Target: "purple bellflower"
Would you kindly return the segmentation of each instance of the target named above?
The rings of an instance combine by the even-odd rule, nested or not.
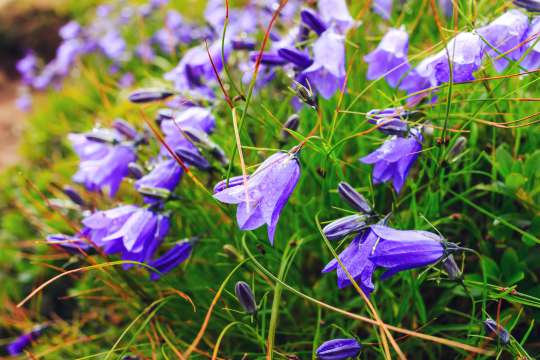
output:
[[[219,182],[215,185],[213,189],[213,193],[216,194],[228,188],[238,186],[243,184],[243,179],[244,179],[242,175],[238,176],[237,176],[229,178],[227,183],[227,179],[225,179]],[[249,176],[246,178],[249,179]]]
[[[381,280],[387,279],[398,272],[437,263],[448,255],[450,251],[457,249],[457,246],[451,243],[445,243],[439,235],[427,231],[409,230],[398,230],[382,225],[372,225],[371,230],[381,239],[370,259],[376,266],[384,268],[388,270],[382,275]]]
[[[472,80],[474,79],[473,73],[480,68],[484,51],[484,44],[478,35],[468,32],[458,33],[458,35],[450,40],[445,49],[440,52],[440,62],[435,67],[435,76],[439,82],[450,82],[450,70],[449,61],[452,65],[452,79],[454,83],[459,83]]]
[[[439,0],[438,3],[443,13],[446,17],[452,17],[453,15],[454,8],[453,5],[453,0]]]
[[[135,183],[135,188],[138,189],[142,187],[165,189],[171,193],[179,183],[184,171],[178,163],[173,159],[168,159],[157,163],[153,169],[147,174],[139,179]],[[159,199],[151,196],[145,196],[144,199],[145,203],[153,204],[159,201]]]
[[[353,241],[339,254],[339,258],[349,273],[358,284],[364,293],[369,297],[374,288],[372,277],[376,267],[370,258],[373,253],[378,237],[371,229],[367,229],[357,235]],[[336,259],[332,259],[321,272],[326,273],[336,270],[338,287],[341,289],[351,285],[351,282],[345,272]]]
[[[321,15],[323,20],[330,26],[335,26],[336,31],[342,34],[346,34],[349,29],[355,25],[355,21],[350,14],[345,0],[318,0],[318,10]]]
[[[374,0],[372,7],[373,7],[374,12],[378,14],[383,18],[386,20],[390,19],[392,13],[393,1],[394,0]]]
[[[395,136],[389,139],[379,148],[370,154],[360,159],[360,161],[366,164],[374,164],[373,173],[373,182],[376,184],[392,180],[394,189],[399,193],[405,183],[407,177],[412,166],[418,157],[422,149],[422,144],[423,138],[419,130],[412,129],[408,137],[404,138]]]
[[[397,86],[398,82],[402,77],[410,68],[407,58],[408,50],[408,34],[403,28],[397,29],[391,28],[384,36],[376,49],[363,58],[368,64],[367,80],[374,80],[380,77],[384,76],[389,85],[393,87]]]
[[[505,345],[509,343],[510,341],[510,333],[503,327],[494,320],[490,318],[489,318],[484,321],[484,325],[486,332],[489,335],[493,336],[493,334],[497,336],[497,337],[501,342],[501,343]]]
[[[16,63],[16,68],[21,76],[24,83],[29,85],[32,84],[34,78],[37,74],[38,64],[38,58],[32,51],[28,51],[25,56]]]
[[[532,21],[530,25],[529,30],[525,38],[530,41],[525,45],[526,51],[529,51],[521,63],[521,67],[522,66],[529,71],[535,70],[540,68],[540,16],[536,16]],[[538,10],[540,13],[540,1],[538,4]]]
[[[540,0],[513,0],[514,5],[521,7],[531,12],[540,12]]]
[[[76,253],[81,251],[79,250],[86,251],[90,249],[89,242],[84,240],[83,237],[85,237],[84,232],[76,236],[70,236],[62,234],[56,234],[48,235],[46,239],[48,244],[53,245],[59,246],[66,250],[66,251]]]
[[[150,277],[152,281],[160,280],[161,276],[171,271],[184,261],[188,259],[191,254],[192,250],[192,241],[188,240],[178,242],[175,246],[158,258],[149,262],[147,264],[160,272],[158,273],[154,271],[150,270]]]
[[[392,135],[405,136],[409,130],[408,120],[414,118],[421,113],[417,112],[405,110],[401,107],[396,108],[378,109],[370,110],[366,115],[366,119],[371,123],[377,126],[379,131],[388,135]]]
[[[346,182],[340,182],[338,185],[338,193],[341,197],[343,199],[356,210],[370,215],[373,211],[371,207],[365,197],[356,191],[351,185]]]
[[[294,190],[300,176],[300,166],[295,154],[279,152],[266,159],[248,179],[246,183],[227,188],[214,194],[214,198],[222,202],[230,204],[238,204],[237,213],[237,221],[241,230],[253,230],[265,224],[268,226],[268,240],[273,244],[276,227],[283,208]]]
[[[361,350],[361,346],[356,339],[350,338],[345,339],[336,339],[324,342],[316,351],[317,358],[321,360],[342,360],[356,357]]]
[[[11,356],[16,356],[22,354],[25,348],[26,348],[34,341],[38,339],[41,335],[44,327],[42,326],[38,326],[34,328],[34,329],[27,333],[23,334],[10,343],[6,347],[7,353]]]
[[[346,75],[345,66],[345,54],[344,37],[329,29],[322,34],[318,40],[314,43],[313,48],[314,60],[312,65],[303,71],[306,76],[310,84],[317,89],[321,96],[327,99],[331,98],[337,90],[342,89],[345,85],[345,79]]]
[[[306,8],[300,12],[300,16],[303,24],[320,36],[323,32],[327,30],[328,26],[316,12],[311,9]]]
[[[439,85],[439,82],[436,76],[436,67],[441,61],[444,55],[445,54],[439,53],[428,57],[423,60],[410,71],[401,82],[398,89],[406,90],[409,95]],[[430,94],[426,93],[416,95],[408,101],[414,103],[420,100]]]
[[[243,281],[238,281],[235,285],[235,294],[238,301],[246,313],[251,314],[255,314],[257,311],[257,306],[253,292],[249,285]]]
[[[522,47],[517,46],[523,41],[528,29],[529,22],[527,16],[517,9],[511,9],[499,17],[489,24],[477,30],[478,34],[489,43],[484,46],[489,57],[495,58],[494,63],[495,69],[499,72],[503,71],[508,65],[508,59],[515,61],[520,59],[522,52]]]
[[[338,219],[330,223],[323,228],[323,232],[326,237],[330,240],[337,240],[343,238],[348,235],[354,233],[358,232],[366,227],[366,221],[368,217],[365,215],[354,214],[352,215],[346,216]]]

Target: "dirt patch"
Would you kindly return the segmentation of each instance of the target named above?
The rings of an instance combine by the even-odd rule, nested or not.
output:
[[[27,115],[16,107],[15,102],[17,95],[17,83],[13,81],[8,80],[4,73],[0,72],[0,171],[9,166],[15,165],[19,161],[18,146],[18,142],[23,128],[24,120]]]

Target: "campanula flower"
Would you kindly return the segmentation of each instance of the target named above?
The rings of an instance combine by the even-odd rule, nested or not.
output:
[[[84,240],[83,237],[85,236],[83,231],[82,233],[76,236],[70,236],[62,234],[52,234],[47,236],[46,239],[47,243],[51,245],[59,246],[66,250],[70,252],[78,252],[81,250],[86,251],[90,249],[89,242]]]
[[[285,47],[278,50],[278,53],[281,58],[289,62],[297,67],[302,70],[308,68],[314,62],[305,51],[299,50],[293,47]]]
[[[415,118],[418,114],[418,112],[410,111],[406,110],[401,107],[396,108],[378,109],[370,110],[366,115],[366,119],[371,123],[377,126],[377,130],[388,135],[392,135],[405,136],[409,130],[408,120]]]
[[[344,37],[336,33],[330,29],[322,34],[316,41],[313,46],[313,56],[314,54],[313,64],[304,71],[310,84],[326,99],[331,98],[336,91],[344,87],[346,73],[345,68],[345,54]]]
[[[253,292],[249,285],[243,281],[238,281],[235,285],[235,294],[238,301],[246,313],[251,314],[255,314],[257,311],[257,306]]]
[[[30,111],[32,107],[33,99],[31,95],[28,91],[25,91],[17,97],[16,101],[16,105],[19,110],[26,112]]]
[[[287,130],[295,131],[297,130],[300,124],[300,117],[296,114],[292,114],[283,124],[282,129],[280,133],[280,138],[283,140],[287,140],[290,135],[289,131]]]
[[[480,68],[484,51],[484,44],[478,35],[468,32],[462,32],[448,42],[446,49],[441,51],[439,63],[435,67],[436,73],[436,77],[439,82],[450,82],[450,75],[449,58],[452,65],[453,76],[452,78],[453,82],[458,83],[469,81],[474,79],[473,73]]]
[[[345,0],[319,0],[317,4],[318,4],[318,10],[321,15],[323,20],[330,26],[334,26],[337,31],[342,34],[346,34],[348,30],[354,26],[355,22],[350,14]]]
[[[531,12],[540,12],[540,0],[513,0],[514,5],[521,7]]]
[[[173,159],[169,159],[158,162],[150,172],[139,179],[135,183],[135,188],[138,189],[141,187],[147,187],[165,189],[171,192],[174,190],[179,183],[183,173],[182,167]],[[150,204],[158,202],[158,199],[153,197],[145,196],[144,201]]]
[[[229,180],[225,179],[219,182],[215,185],[213,189],[213,193],[216,194],[226,189],[227,188],[238,186],[243,184],[244,177],[241,175],[239,176],[235,176],[228,179]],[[249,176],[246,178],[249,179]]]
[[[134,103],[145,103],[164,100],[174,95],[173,91],[166,89],[138,89],[130,94],[128,97],[129,100]]]
[[[399,193],[405,183],[407,177],[412,166],[418,157],[422,149],[422,144],[423,138],[419,130],[412,129],[409,136],[405,138],[394,136],[389,139],[379,148],[370,154],[360,159],[360,161],[366,164],[374,164],[373,173],[373,182],[376,184],[392,180],[394,189]]]
[[[37,74],[38,66],[38,59],[34,52],[28,51],[25,56],[16,63],[16,68],[21,76],[23,82],[28,85],[32,84],[34,78]]]
[[[521,63],[521,66],[530,71],[540,68],[540,40],[539,42],[540,34],[540,16],[536,16],[532,21],[529,28],[528,32],[524,38],[530,40],[525,46],[525,51],[529,51]],[[540,13],[540,1],[538,4],[538,10]]]
[[[503,71],[508,65],[508,59],[516,61],[521,57],[523,47],[518,45],[523,41],[529,26],[528,17],[520,11],[516,9],[511,9],[499,17],[489,24],[477,30],[478,34],[488,43],[485,46],[487,54],[494,59],[494,63],[495,69],[499,72]]]
[[[350,338],[345,339],[336,339],[324,342],[316,351],[317,358],[321,360],[341,360],[356,357],[361,350],[361,346],[356,339]]]
[[[297,184],[300,174],[300,166],[295,154],[279,152],[266,159],[248,179],[246,183],[227,188],[214,194],[214,198],[222,202],[230,204],[238,204],[237,213],[237,221],[241,230],[253,230],[265,224],[268,226],[268,240],[273,244],[276,227],[282,210]]]
[[[59,33],[60,37],[64,40],[67,40],[72,39],[77,37],[81,34],[82,30],[82,28],[78,22],[74,21],[70,21],[64,25],[59,29]]]
[[[365,228],[366,224],[367,216],[356,214],[346,216],[338,219],[330,223],[323,228],[323,232],[326,237],[330,240],[337,240],[343,238],[348,235],[359,231]]]
[[[384,76],[389,85],[393,87],[397,86],[398,82],[402,77],[410,68],[407,58],[408,50],[408,35],[403,27],[399,29],[391,28],[384,36],[376,49],[363,58],[368,64],[367,80],[374,80]]]
[[[381,239],[374,252],[369,258],[376,266],[384,268],[388,270],[382,275],[381,280],[386,279],[395,274],[402,271],[437,263],[451,252],[457,248],[454,244],[444,242],[440,236],[431,232],[414,230],[398,230],[382,225],[372,225],[371,230],[375,235]]]
[[[484,321],[484,323],[485,329],[489,336],[490,335],[495,334],[502,344],[508,344],[510,341],[510,336],[509,332],[494,320],[490,318],[489,318]]]
[[[409,72],[400,83],[399,89],[405,90],[409,95],[439,85],[439,81],[436,76],[436,66],[444,60],[445,53],[438,53],[424,59]],[[418,94],[410,101],[418,100],[428,95],[428,92],[423,94]]]
[[[391,18],[393,4],[393,0],[374,0],[373,3],[372,7],[375,13],[379,14],[381,17],[387,20]]]
[[[372,276],[376,267],[370,258],[373,253],[378,237],[372,230],[368,228],[356,236],[354,240],[339,254],[339,258],[349,273],[358,284],[364,293],[369,296],[374,289],[374,285],[372,281]],[[336,270],[337,276],[337,284],[340,289],[351,285],[351,282],[343,269],[336,259],[332,259],[321,272],[325,273]]]
[[[150,270],[150,277],[152,281],[160,280],[161,276],[171,271],[184,261],[188,259],[191,254],[192,250],[192,241],[188,240],[184,240],[176,244],[175,246],[158,258],[154,260],[148,262],[148,265],[155,269],[160,273]]]
[[[44,327],[42,326],[38,326],[29,332],[24,334],[23,334],[10,343],[6,347],[7,353],[11,356],[16,356],[22,354],[25,348],[27,348],[31,343],[39,338],[42,334]]]
[[[125,40],[117,30],[111,29],[100,39],[98,44],[99,48],[104,55],[115,62],[119,62],[127,60],[128,56],[127,49],[127,45]]]
[[[361,213],[371,214],[373,211],[371,207],[365,197],[356,191],[351,185],[346,182],[340,182],[338,185],[338,193],[341,197],[343,199],[349,203],[352,207],[358,211],[363,212]]]
[[[454,8],[453,5],[453,0],[439,0],[438,3],[443,13],[446,17],[452,17],[453,15]]]
[[[320,36],[323,32],[327,30],[328,26],[324,21],[320,15],[314,11],[310,9],[306,8],[300,12],[300,16],[303,24],[308,28],[313,31]]]

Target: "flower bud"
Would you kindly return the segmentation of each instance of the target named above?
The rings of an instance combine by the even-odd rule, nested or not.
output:
[[[349,338],[351,339],[336,339],[324,342],[317,350],[316,354],[319,360],[338,360],[356,357],[361,348],[361,346],[356,339]]]
[[[408,117],[410,112],[393,108],[380,110],[378,109],[373,109],[366,114],[366,119],[371,123],[377,126],[379,131],[385,134],[390,135],[395,135],[402,136],[407,134],[409,128],[407,122]]]
[[[463,152],[467,144],[467,140],[465,137],[461,136],[459,137],[458,137],[454,144],[450,149],[448,153],[448,161],[451,163],[456,162],[459,158],[459,157]]]
[[[246,313],[253,314],[257,312],[257,306],[254,295],[251,289],[248,284],[242,281],[238,281],[235,286],[235,293],[238,301]]]
[[[191,149],[183,147],[178,147],[180,148],[175,149],[175,153],[185,162],[189,165],[192,165],[199,168],[203,170],[207,170],[211,169],[210,163],[195,149]]]
[[[488,318],[488,319],[484,321],[485,330],[489,335],[494,334],[497,336],[500,341],[504,344],[508,344],[510,340],[510,333],[494,320],[490,318]]]
[[[372,209],[367,201],[364,196],[357,192],[351,185],[346,182],[340,182],[338,186],[338,192],[341,197],[346,201],[355,209],[361,212],[369,214],[372,213]]]
[[[313,61],[306,52],[297,49],[293,47],[285,47],[287,48],[282,48],[277,51],[280,57],[302,69],[308,68],[313,62]]]
[[[447,273],[450,280],[456,280],[461,279],[462,275],[461,271],[454,258],[453,255],[449,255],[449,256],[445,258],[442,262],[442,266]]]
[[[222,148],[217,144],[212,141],[206,132],[191,127],[187,127],[183,129],[184,134],[188,136],[190,140],[197,143],[205,150],[206,150],[216,159],[223,165],[229,165],[229,160],[226,155]]]
[[[297,130],[299,126],[299,122],[300,118],[297,114],[293,114],[287,119],[283,125],[283,128],[280,134],[280,135],[282,139],[287,139],[289,136],[289,132],[284,129],[286,129],[293,130],[291,131],[296,131]]]
[[[321,35],[328,27],[324,21],[320,17],[316,12],[310,9],[303,9],[300,14],[301,19],[302,23],[319,35]]]
[[[81,205],[79,206],[84,206],[85,204],[84,200],[82,198],[76,190],[70,186],[65,185],[62,189],[65,195],[72,201],[76,204]]]
[[[158,125],[160,125],[162,121],[169,120],[174,120],[175,114],[174,110],[173,110],[169,108],[164,108],[158,110],[155,120]]]
[[[90,132],[84,134],[84,135],[88,140],[101,143],[116,144],[120,143],[117,137],[114,133],[108,129],[95,129]]]
[[[255,41],[251,39],[247,38],[236,38],[232,40],[232,45],[234,50],[254,50],[256,45]]]
[[[288,62],[276,53],[270,52],[263,52],[261,56],[261,58],[260,63],[266,65],[275,66],[279,66],[284,65]],[[254,62],[256,61],[260,54],[258,51],[256,52],[251,52],[250,55],[250,60]]]
[[[156,187],[145,186],[141,186],[136,190],[140,193],[145,196],[152,197],[152,198],[165,199],[169,198],[171,193],[168,189]]]
[[[41,335],[43,330],[46,326],[37,326],[31,331],[27,333],[23,334],[6,346],[6,350],[10,356],[15,356],[23,354],[25,348],[26,348],[34,341],[38,339]]]
[[[130,139],[135,139],[138,135],[137,131],[136,130],[131,124],[124,120],[119,118],[120,119],[115,119],[112,124],[112,127],[127,138]]]
[[[132,178],[137,179],[139,179],[143,177],[145,172],[143,168],[138,163],[134,162],[130,162],[128,165],[129,174]]]
[[[531,12],[540,12],[540,1],[538,0],[513,0],[514,5],[523,8],[528,11]]]
[[[175,94],[174,92],[169,90],[163,89],[140,89],[130,94],[128,98],[131,102],[136,103],[145,103],[164,100]]]
[[[348,235],[366,228],[366,223],[367,215],[362,215],[355,214],[349,216],[343,217],[332,222],[324,227],[323,230],[324,235],[330,240],[337,240],[343,238]]]
[[[295,86],[293,89],[297,97],[303,102],[315,109],[317,109],[318,106],[316,97],[311,90],[306,87],[300,83],[295,81]]]

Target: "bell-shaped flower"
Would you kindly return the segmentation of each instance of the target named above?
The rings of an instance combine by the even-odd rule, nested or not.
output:
[[[328,26],[319,14],[311,9],[307,8],[302,10],[300,13],[300,17],[304,25],[309,29],[315,32],[319,36],[327,30]]]
[[[540,68],[540,16],[536,16],[532,21],[529,28],[527,35],[525,37],[528,41],[525,47],[524,51],[528,51],[525,57],[521,63],[521,67],[522,66],[529,71],[535,70]],[[540,1],[538,4],[538,10],[536,10],[540,12]]]
[[[371,110],[365,115],[368,122],[377,126],[377,130],[388,135],[397,135],[403,137],[407,135],[409,131],[409,123],[419,119],[423,116],[423,112],[406,110],[402,107],[396,107],[398,108],[376,109]]]
[[[523,47],[519,44],[523,41],[528,29],[529,24],[528,17],[520,11],[516,9],[511,9],[499,17],[489,24],[477,30],[478,34],[488,43],[484,46],[489,57],[495,58],[494,63],[495,69],[499,72],[503,71],[508,65],[508,59],[516,61],[521,57]]]
[[[350,14],[345,0],[318,0],[318,10],[321,15],[323,20],[330,26],[335,26],[336,31],[342,34],[346,34],[349,29],[355,25],[355,21]]]
[[[317,348],[316,353],[318,359],[323,360],[342,360],[351,358],[355,358],[361,350],[361,346],[356,339],[350,338],[346,339],[336,339],[324,342],[322,345]]]
[[[403,138],[395,136],[389,139],[379,148],[370,154],[360,159],[360,161],[366,164],[374,164],[372,177],[375,184],[392,181],[394,189],[399,193],[405,183],[407,177],[412,166],[418,157],[422,149],[422,144],[423,138],[420,132],[416,129],[411,129],[409,137]]]
[[[254,173],[250,175],[246,182],[233,187],[229,187],[214,194],[215,199],[230,204],[238,204],[237,213],[237,221],[241,230],[253,230],[265,224],[268,226],[268,240],[273,244],[276,227],[282,210],[297,184],[300,174],[300,166],[295,154],[279,152],[271,156],[262,163]]]
[[[484,51],[484,43],[478,35],[468,32],[458,33],[458,35],[450,40],[445,49],[440,52],[441,58],[440,62],[435,67],[437,80],[441,82],[450,82],[450,62],[452,70],[452,82],[459,83],[472,80],[474,79],[473,73],[480,68]]]
[[[150,277],[152,281],[160,280],[161,276],[171,271],[184,261],[188,259],[191,254],[192,250],[192,242],[188,240],[178,242],[175,246],[158,258],[154,260],[148,262],[148,265],[155,269],[160,273],[150,270]]]
[[[322,34],[315,42],[313,46],[313,53],[314,57],[312,65],[304,70],[303,74],[305,74],[309,82],[324,98],[328,99],[332,97],[336,91],[344,88],[346,75],[345,66],[345,54],[344,37],[329,29]]]
[[[376,49],[363,58],[368,64],[367,80],[374,80],[384,76],[389,85],[393,87],[397,86],[398,82],[402,77],[410,68],[407,58],[408,52],[408,35],[403,27],[399,29],[392,28],[386,33],[379,44]]]
[[[361,233],[339,254],[339,258],[349,273],[368,297],[374,289],[374,285],[372,281],[372,276],[376,267],[370,259],[378,239],[377,235],[369,229]],[[337,284],[340,289],[351,285],[351,281],[344,270],[335,258],[325,266],[322,272],[325,273],[336,270],[337,276]]]
[[[382,275],[381,280],[386,279],[395,274],[401,271],[407,270],[437,263],[450,252],[440,236],[431,232],[414,230],[398,230],[382,225],[372,225],[371,230],[380,240],[373,253],[369,258],[376,266],[384,268],[388,270]]]
[[[182,167],[173,159],[168,159],[157,163],[153,169],[147,174],[139,179],[135,183],[135,188],[138,189],[145,187],[165,189],[171,193],[179,183],[183,173]],[[158,202],[160,199],[150,196],[144,196],[144,202],[151,204]]]
[[[337,240],[343,238],[348,235],[354,233],[358,232],[366,227],[366,221],[368,216],[364,215],[354,214],[352,215],[346,216],[338,219],[330,223],[323,228],[323,232],[326,237],[330,240]]]
[[[499,324],[494,320],[490,318],[487,318],[484,322],[484,326],[487,334],[491,336],[495,335],[501,343],[505,345],[509,343],[510,341],[510,334],[503,326]]]
[[[338,194],[346,201],[356,210],[366,214],[371,214],[373,211],[371,207],[365,197],[356,191],[351,185],[346,182],[340,182],[338,185]]]
[[[255,314],[257,311],[257,306],[253,292],[249,285],[243,281],[238,281],[235,285],[235,294],[238,301],[246,313],[251,314]]]
[[[392,13],[393,3],[394,0],[374,0],[372,4],[372,7],[375,13],[379,14],[381,17],[387,20],[390,19]]]
[[[399,89],[405,90],[409,95],[439,85],[440,83],[436,76],[436,66],[444,59],[445,53],[439,53],[428,57],[423,60],[410,71],[404,78],[399,85]],[[418,100],[428,95],[428,93],[421,94],[416,94],[411,101]]]

